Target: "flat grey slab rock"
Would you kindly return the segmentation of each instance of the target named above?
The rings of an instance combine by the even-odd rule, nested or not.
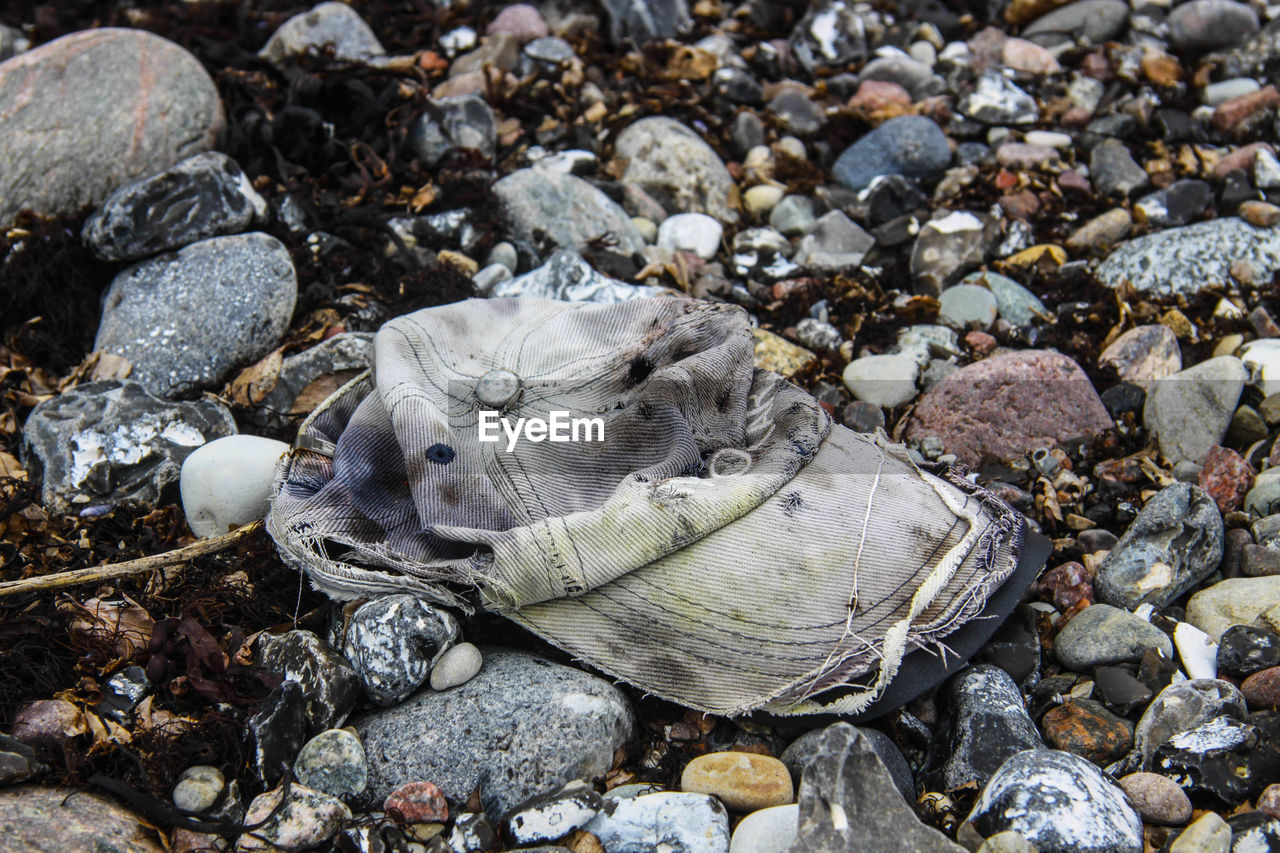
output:
[[[644,249],[645,242],[624,209],[595,187],[579,177],[536,167],[517,170],[493,184],[493,190],[510,214],[515,235],[536,245],[547,240],[557,246],[586,252],[592,241],[604,237],[616,240],[615,252],[628,255]]]
[[[1114,249],[1097,269],[1097,277],[1105,285],[1114,288],[1126,280],[1139,292],[1161,295],[1183,294],[1191,296],[1212,285],[1234,283],[1231,268],[1236,262],[1245,262],[1252,267],[1255,280],[1266,281],[1280,268],[1280,228],[1254,227],[1235,217],[1227,217],[1152,233],[1127,242]]]
[[[161,845],[158,832],[141,818],[107,798],[79,788],[46,788],[21,786],[0,789],[0,849],[28,853],[65,853],[69,851],[101,851],[105,853],[160,853],[168,848]]]
[[[228,408],[214,401],[174,402],[154,397],[137,384],[105,381],[78,386],[36,406],[23,426],[23,461],[33,477],[42,480],[41,500],[45,510],[57,513],[132,500],[154,505],[176,499],[182,462],[200,446],[211,440],[237,433],[234,419]]]
[[[1144,426],[1157,435],[1162,453],[1174,463],[1185,460],[1202,463],[1213,446],[1221,444],[1228,430],[1248,377],[1248,371],[1241,360],[1233,356],[1217,356],[1157,381],[1149,388],[1143,412]]]
[[[797,839],[790,847],[791,853],[841,853],[854,850],[878,851],[885,853],[960,853],[963,848],[947,839],[942,833],[921,823],[898,790],[870,742],[848,723],[838,723],[824,730],[815,755],[804,771],[799,792],[799,827]]]
[[[272,236],[255,233],[213,238],[134,265],[117,276],[106,294],[104,311],[95,342],[95,349],[123,356],[133,364],[131,378],[159,396],[173,396],[215,384],[225,378],[235,367],[255,362],[277,345],[287,328],[297,300],[296,275],[287,248]]]
[[[465,684],[444,692],[423,689],[398,706],[369,713],[353,721],[369,759],[369,789],[378,801],[400,784],[421,780],[434,782],[456,808],[478,787],[485,810],[495,821],[532,797],[554,790],[575,779],[590,780],[603,775],[612,767],[614,753],[631,735],[635,720],[626,699],[614,686],[597,677],[522,651],[486,648],[481,672]]]
[[[215,236],[237,233],[246,229],[255,221],[264,221],[269,211],[266,202],[253,188],[245,174],[233,159],[219,152],[205,152],[186,159],[160,174],[118,188],[86,223],[83,230],[84,239],[100,257],[109,260],[134,260]]]
[[[178,45],[141,30],[102,28],[67,35],[0,64],[0,213],[0,224],[8,223],[23,208],[46,214],[77,210],[80,206],[99,203],[118,186],[137,177],[153,174],[214,145],[225,123],[217,89],[199,61]]]

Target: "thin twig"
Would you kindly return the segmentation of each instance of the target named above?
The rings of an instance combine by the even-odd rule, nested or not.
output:
[[[256,521],[214,538],[200,540],[189,545],[170,551],[115,564],[107,564],[90,568],[0,583],[0,598],[30,592],[40,592],[133,575],[182,563],[194,558],[219,552],[226,549],[262,528],[262,521]]]

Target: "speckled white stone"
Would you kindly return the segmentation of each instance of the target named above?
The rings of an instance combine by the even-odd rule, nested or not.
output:
[[[284,442],[252,435],[233,435],[210,442],[199,448],[183,461],[180,478],[181,501],[190,527],[197,536],[207,538],[225,534],[230,529],[263,518],[266,512],[277,462],[290,448]]]

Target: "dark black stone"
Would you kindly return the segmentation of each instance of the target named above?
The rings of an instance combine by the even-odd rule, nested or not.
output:
[[[1231,170],[1222,179],[1218,195],[1218,213],[1224,216],[1233,214],[1242,202],[1250,200],[1256,200],[1260,198],[1260,194],[1253,186],[1247,174],[1242,170]]]
[[[1074,686],[1077,680],[1077,676],[1070,674],[1060,674],[1040,679],[1030,694],[1030,714],[1035,719],[1039,719],[1047,711],[1064,703],[1070,691]]]
[[[672,38],[689,30],[693,25],[686,0],[601,0],[609,19],[611,40],[617,45],[630,41],[641,44],[658,39]]]
[[[1126,413],[1140,414],[1145,403],[1146,392],[1143,388],[1133,383],[1121,382],[1108,388],[1100,396],[1101,400],[1111,417],[1118,420]]]
[[[1153,692],[1126,668],[1117,666],[1103,666],[1095,669],[1094,674],[1098,697],[1109,710],[1121,716],[1127,716],[1134,711],[1145,706],[1153,696]]]
[[[100,714],[104,714],[125,725],[133,710],[152,688],[143,668],[134,664],[124,668],[111,677],[102,687],[103,700],[94,709]]]
[[[1194,179],[1183,179],[1173,183],[1164,190],[1168,224],[1175,226],[1185,225],[1196,220],[1213,201],[1212,189],[1207,182]]]
[[[876,180],[868,190],[867,201],[870,221],[873,226],[878,226],[911,213],[927,202],[927,197],[913,181],[900,175],[887,175]]]
[[[1234,625],[1227,629],[1220,638],[1217,657],[1219,671],[1241,679],[1263,669],[1280,665],[1280,636],[1270,630],[1244,625]]]
[[[1002,669],[1019,685],[1026,689],[1038,673],[1041,659],[1040,639],[1036,624],[1035,611],[1024,605],[1012,614],[974,658],[976,663],[991,663]]]
[[[1156,113],[1153,121],[1155,129],[1166,142],[1204,141],[1205,136],[1203,130],[1199,124],[1191,119],[1190,115],[1183,111],[1170,108],[1160,108]]]
[[[715,91],[732,103],[739,104],[760,104],[763,100],[763,86],[747,72],[736,68],[721,68],[714,76],[714,83]]]
[[[1151,690],[1153,694],[1158,694],[1172,682],[1172,677],[1178,670],[1176,663],[1164,657],[1156,649],[1147,649],[1139,665],[1138,679]]]
[[[990,147],[980,142],[969,141],[958,144],[955,154],[956,163],[960,165],[980,165],[994,162],[994,154]]]
[[[929,790],[952,791],[974,783],[981,788],[1005,760],[1020,750],[1044,747],[1039,734],[1025,709],[1018,687],[1004,670],[988,663],[968,667],[948,681],[941,692],[945,717],[939,728],[939,735],[929,753],[924,770],[924,777]]]
[[[428,167],[434,167],[453,151],[462,149],[478,151],[486,158],[491,158],[495,152],[497,123],[493,112],[483,98],[472,94],[427,102],[421,115],[413,125],[409,140],[410,149]]]
[[[294,681],[284,681],[266,697],[259,710],[249,721],[248,726],[255,748],[255,763],[259,776],[265,781],[270,782],[280,778],[286,766],[291,766],[306,739],[307,729],[307,701],[301,685]]]
[[[1229,808],[1244,802],[1274,780],[1275,760],[1269,760],[1270,750],[1258,751],[1259,733],[1256,727],[1228,716],[1219,716],[1190,730],[1175,735],[1155,750],[1152,762],[1153,771],[1174,779],[1193,799],[1216,806]]]

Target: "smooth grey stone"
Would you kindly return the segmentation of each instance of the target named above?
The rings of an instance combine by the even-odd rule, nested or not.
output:
[[[524,46],[523,54],[535,62],[550,70],[554,70],[573,61],[576,55],[572,46],[562,38],[550,36],[535,39]]]
[[[715,73],[712,79],[717,93],[733,104],[760,104],[763,100],[763,87],[747,70],[731,67],[721,67]],[[735,119],[755,114],[747,111],[738,114]],[[763,144],[763,132],[761,135],[758,144]]]
[[[742,111],[736,114],[731,124],[731,138],[733,142],[735,151],[739,157],[744,157],[752,148],[764,144],[765,134],[764,122],[752,111]]]
[[[1081,0],[1053,10],[1039,17],[1023,30],[1023,37],[1041,44],[1053,44],[1056,36],[1068,40],[1081,40],[1093,45],[1100,45],[1119,36],[1127,24],[1130,12],[1129,5],[1121,0]]]
[[[474,94],[427,100],[423,112],[413,124],[409,139],[409,146],[426,167],[434,168],[451,152],[464,149],[477,151],[488,161],[495,155],[497,122],[492,110],[484,99]]]
[[[1090,176],[1095,189],[1103,195],[1118,195],[1125,196],[1148,185],[1149,179],[1144,169],[1133,158],[1126,143],[1113,139],[1106,139],[1092,149],[1090,163]]]
[[[616,240],[616,251],[627,256],[644,248],[645,241],[623,208],[595,187],[579,177],[536,167],[517,170],[493,184],[494,193],[509,211],[513,233],[522,240],[536,244],[541,240],[548,240],[557,246],[581,252],[588,251],[593,241],[608,235]]]
[[[859,191],[869,186],[875,178],[884,175],[896,175],[919,180],[928,180],[941,174],[951,162],[952,155],[946,136],[933,120],[920,116],[902,116],[886,121],[861,138],[842,153],[832,168],[833,177],[843,186]]]
[[[1259,473],[1245,497],[1243,505],[1244,510],[1256,516],[1265,517],[1276,511],[1280,511],[1280,467],[1272,467]]]
[[[692,30],[693,23],[686,0],[601,0],[609,20],[610,38],[616,46],[630,41],[640,45],[653,40],[672,38]]]
[[[190,156],[213,147],[225,123],[218,91],[201,63],[184,49],[151,33],[133,29],[99,28],[66,35],[0,64],[0,111],[5,127],[0,139],[0,224],[8,224],[19,211],[27,208],[43,215],[70,212],[105,199],[114,189],[133,179],[161,171]]]
[[[1243,262],[1249,264],[1258,280],[1269,280],[1280,268],[1280,229],[1254,227],[1235,217],[1226,217],[1160,231],[1125,242],[1112,251],[1097,269],[1097,277],[1105,285],[1115,288],[1127,281],[1139,292],[1156,295],[1197,294],[1202,288],[1216,284],[1232,286],[1234,279],[1230,269],[1234,263]]]
[[[1210,50],[1233,46],[1258,30],[1260,25],[1257,14],[1248,4],[1231,0],[1192,0],[1175,7],[1168,16],[1167,23],[1170,43],[1177,48],[1197,50]]]
[[[875,244],[875,239],[841,211],[832,209],[818,218],[809,232],[798,243],[791,261],[800,266],[824,272],[836,272],[857,267]]]
[[[859,83],[871,80],[892,82],[900,85],[907,90],[914,102],[935,95],[940,94],[946,90],[946,82],[942,77],[934,73],[931,67],[908,56],[896,53],[885,56],[878,56],[868,61],[859,72],[857,78]]]
[[[97,853],[162,853],[169,848],[156,841],[156,830],[149,822],[110,799],[82,787],[48,788],[30,785],[0,788],[0,844],[5,850],[26,853],[61,853],[65,851],[93,851]]]
[[[790,849],[794,853],[824,853],[851,850],[873,850],[885,853],[914,853],[919,850],[940,853],[960,853],[964,850],[936,830],[921,823],[894,783],[870,741],[848,723],[838,723],[824,730],[816,748],[816,753],[803,772],[799,792],[799,826],[797,839]]]
[[[357,62],[370,60],[385,55],[385,50],[372,31],[356,11],[346,4],[337,2],[323,2],[304,13],[293,16],[278,28],[258,54],[277,65],[287,60],[312,51],[319,52],[330,50],[336,59]]]
[[[799,808],[797,802],[785,805],[769,807],[752,812],[739,821],[732,833],[729,853],[785,853],[797,839]]]
[[[284,358],[274,383],[253,409],[251,419],[259,425],[286,423],[289,418],[307,415],[332,392],[370,366],[373,334],[360,332],[344,332],[329,338],[303,351]]]
[[[938,297],[950,283],[984,261],[989,245],[986,237],[987,223],[982,217],[966,211],[955,211],[943,217],[929,221],[922,226],[913,246],[910,261],[910,269],[915,281],[916,291]]]
[[[813,200],[807,196],[786,195],[771,209],[768,222],[771,228],[789,237],[797,237],[808,232],[817,221]]]
[[[984,271],[971,273],[961,279],[961,283],[984,285],[991,291],[995,298],[999,316],[1016,328],[1028,328],[1038,319],[1044,321],[1051,319],[1052,315],[1042,301],[1029,290],[1014,280],[998,273]]]
[[[814,102],[808,95],[797,89],[785,88],[769,101],[766,109],[792,133],[806,135],[815,133],[821,129],[827,118],[822,107]]]
[[[213,439],[236,434],[235,420],[228,409],[216,401],[171,402],[151,395],[137,383],[110,380],[79,385],[35,406],[23,427],[23,459],[34,481],[41,481],[41,504],[48,512],[59,513],[131,500],[157,506],[176,499],[182,462],[200,446]]]
[[[950,679],[942,690],[943,719],[937,728],[938,735],[929,749],[923,775],[931,790],[953,791],[968,785],[984,786],[1005,760],[1021,750],[1043,746],[1039,733],[1026,710],[1018,687],[1004,670],[989,663],[968,667]]]
[[[257,662],[264,668],[282,674],[286,680],[296,682],[301,686],[306,703],[307,726],[303,737],[340,726],[354,707],[360,693],[360,682],[351,665],[327,646],[313,633],[303,630],[293,630],[281,635],[264,634],[258,639]]]
[[[563,249],[553,253],[544,265],[523,275],[497,282],[485,294],[490,297],[534,297],[556,299],[567,301],[584,301],[611,303],[656,296],[664,292],[663,288],[647,285],[632,285],[608,277],[598,272],[579,255],[571,250]]]
[[[419,688],[430,677],[431,668],[458,638],[460,629],[457,620],[453,615],[409,594],[379,596],[359,606],[351,616],[346,628],[342,651],[358,675],[366,696],[376,704],[386,706],[398,703]]]
[[[1186,460],[1202,464],[1213,446],[1221,444],[1231,425],[1248,373],[1242,362],[1234,356],[1218,356],[1156,381],[1149,386],[1143,413],[1143,422],[1148,431],[1156,433],[1162,454],[1175,463]]]
[[[1212,719],[1225,715],[1244,721],[1248,714],[1245,700],[1238,688],[1228,682],[1215,679],[1197,679],[1171,684],[1164,688],[1146,708],[1135,729],[1135,749],[1143,757],[1144,767],[1148,768],[1156,750],[1174,736],[1194,728]]]
[[[967,820],[983,838],[1012,829],[1041,851],[1072,851],[1076,853],[1143,853],[1143,827],[1141,819],[1129,804],[1124,793],[1087,760],[1073,754],[1055,750],[1033,749],[1020,752],[1003,763],[984,789]]]
[[[508,837],[518,845],[527,845],[560,839],[590,822],[601,809],[602,799],[587,782],[581,781],[567,785],[565,789],[536,797],[518,807],[505,821]]]
[[[1209,106],[1215,107],[1226,101],[1258,91],[1261,87],[1257,81],[1251,78],[1239,77],[1211,83],[1205,86],[1203,92],[1204,103]]]
[[[727,224],[737,223],[738,214],[729,200],[735,184],[721,158],[698,134],[671,118],[652,116],[631,123],[619,134],[615,146],[615,156],[625,164],[620,180],[625,184],[636,184],[669,211],[705,213]]]
[[[1224,540],[1223,521],[1215,503],[1199,486],[1185,483],[1174,483],[1165,487],[1149,500],[1099,567],[1094,586],[1099,600],[1116,607],[1131,609],[1149,602],[1158,609],[1165,607],[1215,570],[1221,560]]]
[[[915,784],[911,769],[901,751],[889,736],[876,729],[855,726],[856,731],[879,758],[905,801],[911,803],[915,801]],[[828,728],[819,728],[808,731],[790,744],[780,755],[780,759],[787,767],[798,786],[802,779],[804,771],[819,753],[819,747]]]
[[[977,285],[961,283],[944,289],[939,299],[939,307],[938,320],[943,324],[962,331],[973,329],[984,331],[994,326],[998,313],[997,299],[989,289]]]
[[[874,21],[872,16],[862,14],[850,0],[815,0],[795,26],[789,39],[792,54],[808,72],[813,73],[816,69],[842,67],[865,58],[868,53],[868,24]]]
[[[130,378],[159,396],[172,396],[212,385],[224,379],[236,367],[254,362],[272,350],[287,331],[297,298],[297,281],[289,252],[276,238],[256,232],[205,240],[134,265],[117,275],[107,292],[94,349],[123,356],[132,363]]]
[[[191,812],[202,812],[214,807],[225,786],[225,777],[216,767],[201,765],[186,768],[172,792],[172,801],[177,808]]]
[[[162,173],[118,188],[86,222],[81,234],[98,256],[108,260],[135,260],[211,237],[243,231],[255,221],[264,221],[268,211],[267,203],[254,189],[236,162],[221,152],[206,152],[186,159]]]
[[[1104,604],[1095,603],[1077,614],[1056,636],[1054,648],[1058,660],[1067,668],[1082,673],[1090,673],[1095,666],[1118,663],[1140,661],[1147,649],[1158,649],[1167,660],[1173,658],[1173,646],[1170,637],[1158,628],[1130,612]]]
[[[959,109],[966,116],[987,125],[1017,125],[1033,123],[1039,119],[1039,109],[1034,98],[1020,88],[997,70],[988,70],[979,76],[975,90],[960,102]]]
[[[359,738],[346,729],[330,729],[315,736],[303,745],[293,766],[299,784],[339,798],[360,794],[367,787],[368,771],[366,755]]]
[[[463,803],[478,786],[486,813],[499,821],[521,803],[576,779],[594,779],[612,768],[614,752],[631,736],[635,720],[625,697],[611,684],[595,676],[519,651],[488,648],[481,672],[467,683],[445,692],[419,691],[402,704],[365,714],[353,723],[364,744],[370,763],[369,789],[377,800],[408,779],[428,779],[437,784],[453,806]]]
[[[42,767],[33,748],[9,735],[0,734],[0,786],[7,786],[28,780],[41,771]]]

